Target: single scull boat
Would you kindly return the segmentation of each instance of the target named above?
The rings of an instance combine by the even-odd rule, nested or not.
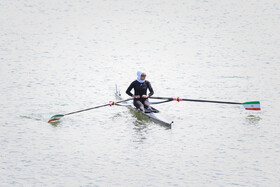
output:
[[[149,118],[155,122],[165,126],[171,128],[171,124],[174,122],[169,123],[164,120],[159,118],[158,115],[160,112],[156,109],[152,107],[152,111],[147,111],[143,112],[135,108],[132,102],[130,101],[134,99],[135,98],[130,98],[123,100],[119,91],[116,84],[116,90],[115,95],[118,100],[118,102],[108,102],[110,103],[100,105],[85,109],[68,113],[64,114],[61,114],[53,115],[48,122],[53,124],[54,123],[59,123],[59,121],[62,117],[90,110],[113,105],[125,106]],[[203,102],[211,103],[228,104],[239,105],[243,105],[246,110],[254,110],[258,111],[261,110],[260,103],[259,101],[253,101],[241,103],[239,102],[219,101],[207,100],[189,99],[185,98],[181,98],[177,97],[178,98],[168,97],[150,97],[150,99],[158,99],[163,101],[158,102],[154,102],[150,104],[159,104],[168,102],[173,101],[178,101]]]
[[[153,107],[151,107],[152,109],[152,111],[146,112],[148,111],[143,112],[135,107],[131,101],[127,101],[120,104],[116,104],[119,106],[125,106],[134,111],[140,113],[145,116],[149,118],[153,121],[169,128],[171,128],[171,123],[172,125],[173,121],[169,123],[164,120],[159,119],[156,114],[158,114],[161,112]],[[115,96],[117,100],[123,100],[123,99],[119,90],[118,89],[117,85],[116,84],[116,89]]]

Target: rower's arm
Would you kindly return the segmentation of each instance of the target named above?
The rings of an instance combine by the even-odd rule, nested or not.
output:
[[[148,95],[148,97],[152,96],[154,93],[153,89],[149,81],[148,86],[148,88],[150,92]]]
[[[131,89],[132,90],[134,86],[133,87],[133,83],[132,82],[128,88],[127,87],[126,94],[127,94],[132,97],[134,95],[131,93]]]

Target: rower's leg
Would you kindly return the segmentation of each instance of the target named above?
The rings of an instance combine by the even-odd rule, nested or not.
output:
[[[145,98],[144,103],[145,108],[150,108],[150,103],[148,99],[146,99]]]
[[[145,112],[148,113],[152,112],[152,110],[150,106],[149,100],[147,99],[145,99],[143,103],[145,108],[146,108]]]
[[[141,102],[140,100],[134,100],[134,106],[138,109],[139,109],[144,112],[145,111],[144,106]]]

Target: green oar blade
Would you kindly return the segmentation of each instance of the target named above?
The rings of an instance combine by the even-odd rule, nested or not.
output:
[[[242,103],[242,104],[246,110],[261,110],[260,106],[260,102],[258,101],[252,101],[250,102],[246,102]]]
[[[52,116],[48,122],[49,123],[53,123],[58,121],[63,117],[65,116],[62,114],[58,114],[60,115],[56,115]]]

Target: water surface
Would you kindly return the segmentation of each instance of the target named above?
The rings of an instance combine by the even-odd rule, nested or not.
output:
[[[280,82],[279,78],[280,64],[279,11],[280,5],[278,1],[185,1],[181,0],[173,1],[105,1],[101,0],[93,1],[9,1],[5,0],[0,2],[0,39],[1,43],[0,50],[0,150],[0,186],[279,186],[280,163],[279,95]],[[54,126],[46,123],[53,114],[62,114],[107,103],[114,100],[114,87],[118,84],[124,97],[126,88],[135,79],[137,70],[144,70],[155,91],[155,96],[161,96],[241,102],[261,100],[262,110],[257,112],[244,110],[242,106],[187,102],[172,102],[157,106],[168,120],[174,121],[172,128],[167,129],[151,121],[138,119],[127,108],[115,106],[102,108],[64,117],[61,123]]]

